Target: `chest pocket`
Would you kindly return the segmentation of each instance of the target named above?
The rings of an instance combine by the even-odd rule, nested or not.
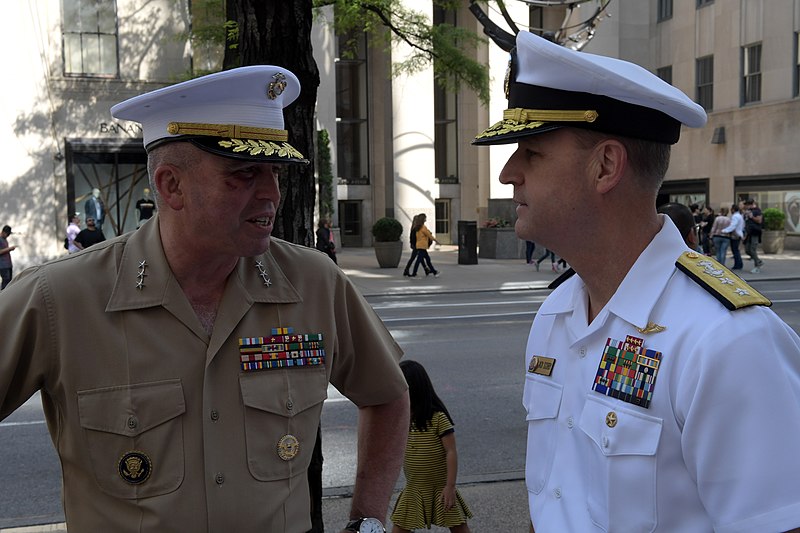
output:
[[[561,404],[563,387],[559,384],[544,380],[531,374],[526,374],[526,380],[523,398],[523,403],[527,413],[526,418],[528,425],[526,471],[526,484],[529,491],[538,495],[546,484],[551,471],[557,444],[557,418]]]
[[[241,374],[239,379],[243,403],[245,408],[245,426],[248,467],[252,476],[259,481],[271,481],[289,478],[306,470],[310,462],[315,442],[323,403],[327,396],[327,375],[324,366],[266,370]]]
[[[97,483],[103,491],[117,498],[134,499],[163,495],[176,490],[184,479],[184,453],[182,416],[186,410],[181,380],[162,381],[88,390],[78,392],[78,407],[81,426],[86,439],[92,467]],[[134,451],[136,460],[141,462],[140,476],[124,475],[127,469],[122,459]]]
[[[579,423],[580,428],[591,441],[591,452],[587,458],[586,469],[588,480],[588,506],[591,520],[605,531],[622,532],[652,532],[657,525],[656,504],[656,456],[662,429],[662,420],[625,407],[622,403],[598,397],[592,392],[587,398]]]

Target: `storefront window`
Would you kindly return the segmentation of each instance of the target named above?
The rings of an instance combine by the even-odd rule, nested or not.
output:
[[[780,209],[786,213],[786,217],[785,228],[787,232],[800,234],[800,187],[793,190],[771,190],[745,189],[737,189],[737,198],[740,200],[745,200],[749,198],[753,198],[761,209],[772,208]]]

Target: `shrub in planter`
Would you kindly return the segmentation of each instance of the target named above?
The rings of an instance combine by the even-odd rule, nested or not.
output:
[[[763,211],[763,230],[781,231],[785,229],[785,221],[786,215],[782,210],[775,208],[768,208]]]
[[[371,231],[375,240],[374,247],[376,258],[381,268],[396,268],[399,264],[402,255],[403,245],[400,239],[403,232],[402,224],[396,219],[389,217],[384,217],[376,221],[372,227]]]
[[[774,208],[768,208],[763,211],[763,230],[761,238],[761,244],[765,254],[769,254],[782,253],[784,249],[784,244],[786,232],[784,224],[786,215],[782,210]]]
[[[396,219],[388,217],[384,217],[377,220],[372,227],[372,234],[376,242],[392,242],[400,240],[403,230],[402,224]]]

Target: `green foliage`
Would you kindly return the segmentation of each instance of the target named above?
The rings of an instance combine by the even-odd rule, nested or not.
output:
[[[333,175],[331,159],[330,143],[329,132],[324,129],[317,132],[317,163],[319,190],[319,210],[320,218],[330,220],[333,213]]]
[[[401,223],[396,219],[389,217],[384,217],[377,220],[374,224],[371,230],[372,234],[377,242],[391,242],[398,241],[402,235],[403,229]]]
[[[782,210],[775,208],[768,208],[763,211],[763,226],[765,230],[785,230],[785,221],[786,215]]]
[[[406,8],[400,0],[313,0],[314,7],[333,5],[335,16],[334,24],[337,36],[350,35],[355,36],[366,31],[370,36],[372,45],[382,46],[388,53],[393,43],[405,43],[409,48],[408,58],[393,64],[393,75],[416,73],[432,65],[435,79],[444,88],[451,91],[458,90],[462,84],[475,91],[484,103],[489,102],[489,76],[487,66],[473,59],[469,54],[485,39],[472,31],[447,24],[434,25],[426,14]],[[447,9],[458,9],[463,2],[456,0],[434,0],[433,5]],[[345,54],[354,52],[357,40],[354,36],[346,41]]]

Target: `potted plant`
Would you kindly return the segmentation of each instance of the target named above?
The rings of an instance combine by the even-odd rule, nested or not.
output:
[[[380,268],[397,268],[399,264],[402,254],[403,244],[400,239],[403,232],[402,224],[396,219],[389,217],[384,217],[377,220],[372,227],[371,231],[374,238],[374,249]]]
[[[786,215],[782,210],[775,208],[768,208],[763,211],[763,229],[761,239],[761,243],[765,254],[783,253],[784,249],[784,243],[786,234],[785,227],[785,221]]]

